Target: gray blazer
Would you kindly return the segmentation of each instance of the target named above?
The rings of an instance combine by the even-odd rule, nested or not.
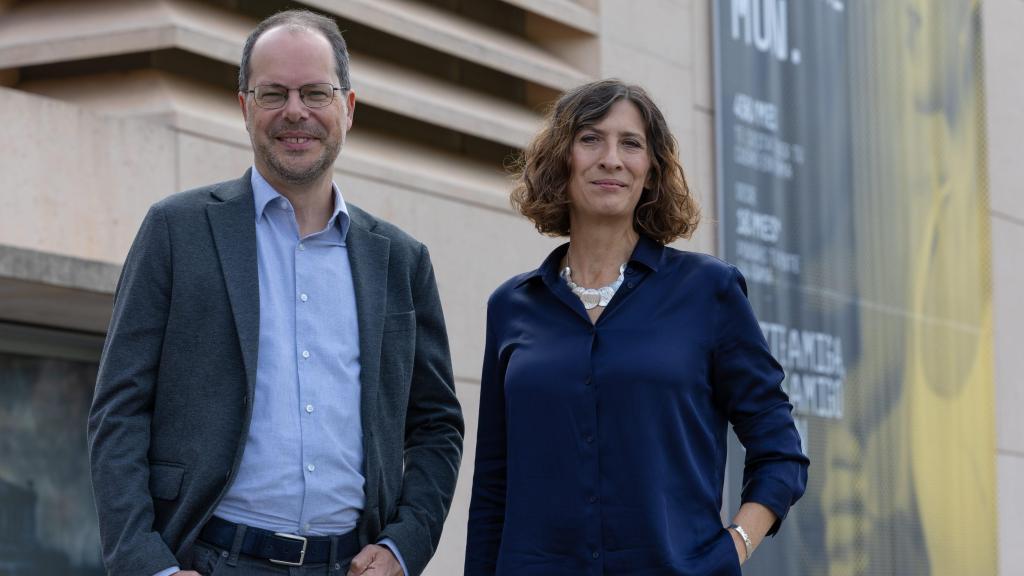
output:
[[[92,476],[105,562],[111,575],[146,576],[185,560],[199,531],[231,483],[239,465],[250,420],[258,350],[259,300],[254,201],[248,172],[242,178],[171,196],[151,207],[127,257],[117,289],[112,319],[103,352],[88,427]],[[412,575],[419,574],[434,554],[451,501],[461,457],[463,421],[455,393],[445,326],[430,259],[424,246],[393,226],[349,204],[351,220],[347,241],[357,303],[361,367],[361,413],[364,430],[366,504],[358,529],[363,545],[388,537],[397,544]]]

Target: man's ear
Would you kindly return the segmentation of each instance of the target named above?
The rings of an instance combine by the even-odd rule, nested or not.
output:
[[[245,124],[248,131],[248,109],[247,94],[240,91],[238,93],[238,100]]]
[[[354,111],[356,103],[356,95],[354,90],[350,88],[345,94],[345,100],[347,120],[347,126],[346,130],[351,129],[354,117]]]

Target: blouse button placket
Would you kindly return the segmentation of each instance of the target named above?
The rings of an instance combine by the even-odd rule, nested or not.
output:
[[[588,512],[594,520],[590,523],[590,531],[587,536],[592,552],[592,568],[595,574],[600,574],[602,570],[601,552],[603,548],[602,535],[602,513],[599,501],[600,487],[599,483],[600,473],[600,443],[597,437],[598,425],[597,402],[597,385],[592,372],[585,377],[583,401],[586,407],[587,418],[579,432],[583,441],[583,450],[591,470],[588,476],[593,484],[584,488],[588,494],[587,500],[590,504]],[[589,362],[592,370],[599,343],[597,326],[590,326]]]

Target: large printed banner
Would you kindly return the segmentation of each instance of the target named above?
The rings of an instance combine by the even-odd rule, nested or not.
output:
[[[995,448],[989,248],[985,181],[979,0],[715,0],[717,156],[721,254],[743,271],[767,340],[787,373],[785,383],[811,465],[808,492],[788,518],[780,535],[760,549],[743,571],[750,575],[996,574]],[[744,454],[735,440],[730,448],[730,493],[738,495]]]

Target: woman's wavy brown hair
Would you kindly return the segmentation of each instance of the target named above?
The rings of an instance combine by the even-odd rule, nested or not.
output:
[[[513,165],[514,187],[511,193],[511,202],[516,209],[533,222],[540,233],[552,236],[567,236],[570,230],[568,183],[570,178],[570,156],[574,140],[579,131],[600,121],[617,101],[627,100],[635,105],[645,123],[651,165],[648,182],[634,212],[634,229],[665,245],[679,238],[689,238],[696,229],[700,219],[700,210],[688,187],[682,167],[678,159],[678,146],[660,110],[641,87],[627,84],[615,79],[606,79],[582,85],[563,94],[547,114],[543,128]]]

